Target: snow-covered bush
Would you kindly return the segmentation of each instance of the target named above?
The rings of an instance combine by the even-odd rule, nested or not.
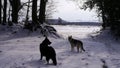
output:
[[[44,23],[40,25],[41,27],[40,31],[41,29],[41,34],[44,36],[51,36],[56,35],[54,36],[61,37],[57,34],[57,30],[53,27],[45,23]]]

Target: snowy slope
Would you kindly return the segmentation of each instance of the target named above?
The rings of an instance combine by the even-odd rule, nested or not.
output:
[[[108,66],[108,68],[120,68],[119,62],[120,64],[120,59],[118,42],[111,40],[107,42],[106,37],[106,33],[100,33],[102,34],[91,38],[91,35],[94,35],[95,32],[100,30],[100,27],[82,26],[71,26],[73,25],[62,26],[54,25],[54,26],[57,30],[59,34],[63,36],[63,38],[57,38],[49,37],[50,41],[52,42],[51,47],[52,45],[55,49],[57,54],[57,58],[58,64],[57,66],[51,65],[51,61],[50,60],[50,65],[46,65],[45,57],[42,61],[40,60],[39,45],[42,41],[44,38],[36,32],[35,33],[27,34],[28,32],[25,30],[21,30],[21,32],[17,33],[12,33],[7,30],[3,28],[0,28],[0,34],[1,32],[0,39],[0,68],[105,68],[102,66]],[[67,37],[72,34],[73,38],[83,41],[84,47],[86,51],[87,52],[77,53],[76,50],[73,52],[70,51],[70,45],[67,39]],[[116,47],[112,46],[113,44],[117,46]],[[111,46],[108,45],[111,44]],[[104,60],[105,62],[105,63],[103,62]],[[102,38],[104,37],[105,39]],[[112,36],[108,36],[110,37]],[[110,39],[112,38],[108,38]]]

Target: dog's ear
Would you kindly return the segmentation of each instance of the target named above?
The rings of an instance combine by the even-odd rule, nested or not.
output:
[[[68,36],[71,38],[72,38],[72,35]]]
[[[73,36],[71,35],[67,36],[69,37]]]
[[[68,38],[72,38],[72,35],[71,35],[69,36],[68,37]]]
[[[44,38],[47,39],[47,37]]]
[[[49,43],[49,46],[52,42],[47,38],[49,37],[45,37],[45,43],[46,41],[48,45]]]

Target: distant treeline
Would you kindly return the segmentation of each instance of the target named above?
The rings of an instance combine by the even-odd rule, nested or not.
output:
[[[56,22],[52,23],[54,22],[50,22],[47,24],[54,25],[77,25],[90,26],[101,26],[102,24],[103,23],[93,22],[63,22],[61,23],[57,22],[59,23]]]

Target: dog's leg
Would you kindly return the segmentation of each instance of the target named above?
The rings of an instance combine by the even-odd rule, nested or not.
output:
[[[84,52],[83,51],[81,47],[80,49],[80,53]]]
[[[46,57],[47,64],[49,64],[49,62],[50,58],[48,57]]]
[[[79,52],[79,46],[77,46],[77,52]]]
[[[72,43],[71,45],[71,51],[75,50],[74,49],[74,45]]]
[[[71,53],[73,51],[73,47],[71,45]]]
[[[57,65],[57,63],[56,56],[52,58],[53,64],[56,65]]]
[[[42,60],[43,55],[41,53],[41,57],[40,60]]]

